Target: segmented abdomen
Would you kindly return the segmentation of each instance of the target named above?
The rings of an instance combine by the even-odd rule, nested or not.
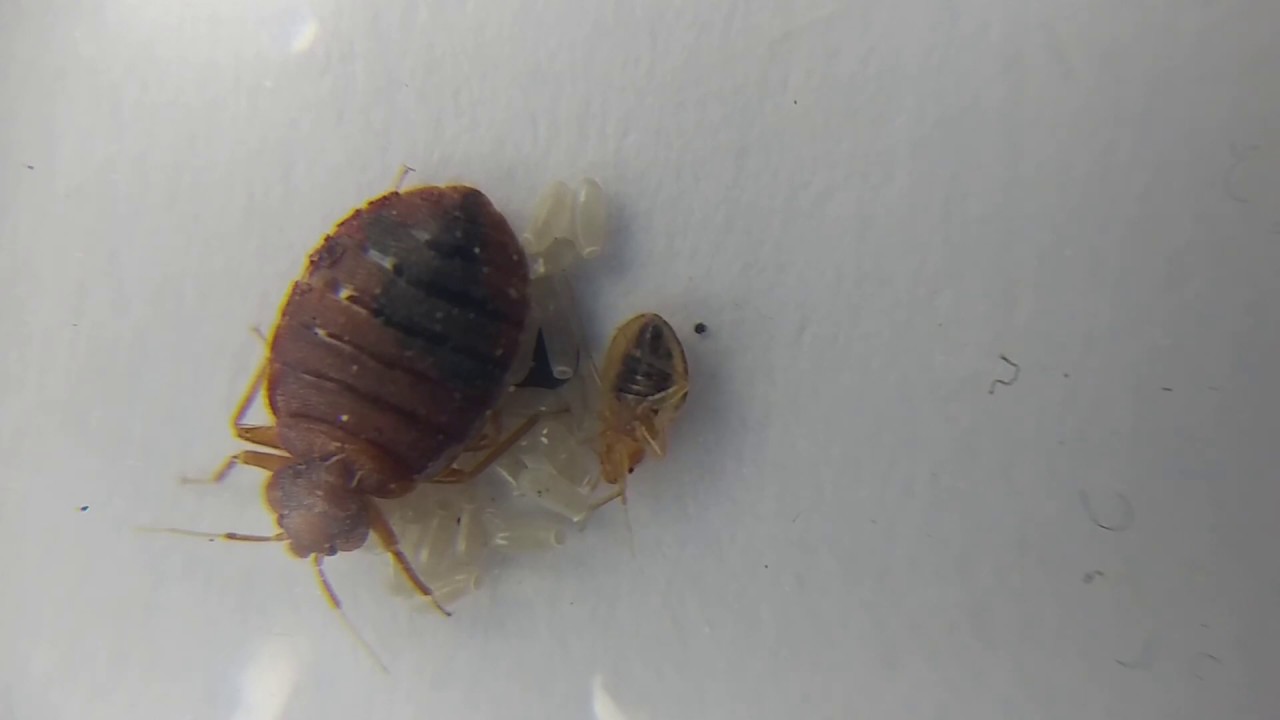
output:
[[[505,390],[529,314],[528,269],[523,250],[507,222],[482,193],[472,188],[454,186],[421,188],[376,199],[344,220],[312,255],[303,277],[294,284],[273,337],[267,396],[284,437],[289,423],[328,426],[330,435],[352,437],[379,448],[411,473],[422,472],[466,443]],[[313,447],[284,448],[294,454],[316,453]]]
[[[677,361],[673,334],[668,324],[657,315],[646,315],[638,319],[641,324],[630,344],[623,355],[612,387],[613,393],[641,398],[650,398],[674,387]]]

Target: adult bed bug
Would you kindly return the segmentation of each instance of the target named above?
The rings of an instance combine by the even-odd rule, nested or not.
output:
[[[239,463],[270,471],[264,494],[281,531],[269,536],[224,533],[219,536],[231,540],[287,542],[292,555],[312,560],[330,603],[341,606],[321,567],[324,558],[363,547],[372,532],[412,585],[447,616],[400,548],[396,534],[374,499],[402,498],[420,482],[459,482],[471,479],[512,446],[539,418],[533,415],[503,439],[482,431],[496,419],[495,405],[526,370],[537,328],[531,319],[529,259],[506,220],[480,190],[461,185],[420,187],[402,192],[397,188],[347,215],[312,253],[300,278],[292,284],[270,338],[268,353],[231,421],[237,438],[272,450],[247,450],[230,456],[212,479],[218,483]],[[604,231],[600,196],[594,193],[579,210],[602,221],[586,228],[587,243],[598,247]],[[244,415],[263,387],[275,425],[246,425]],[[470,469],[453,466],[460,454],[487,451]]]
[[[684,349],[673,327],[658,314],[646,313],[632,318],[620,326],[613,335],[605,355],[601,372],[601,390],[599,450],[601,462],[601,480],[618,487],[595,504],[599,507],[619,497],[626,503],[625,487],[627,478],[650,450],[659,457],[665,456],[669,427],[686,402],[689,385],[688,365]]]

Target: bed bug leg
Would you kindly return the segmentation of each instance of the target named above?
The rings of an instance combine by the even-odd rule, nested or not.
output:
[[[490,449],[488,453],[469,469],[453,467],[445,471],[431,482],[444,483],[459,483],[468,481],[478,476],[486,470],[504,454],[508,451],[546,415],[535,414],[528,417],[508,435]]]
[[[232,421],[233,432],[237,432],[238,428],[244,424],[243,420],[253,402],[263,388],[269,366],[270,356],[265,354],[236,408]]]
[[[293,457],[258,451],[243,451],[228,457],[213,475],[207,478],[193,478],[187,477],[182,479],[182,484],[220,484],[230,473],[234,468],[240,465],[246,465],[259,468],[273,473],[295,462]]]
[[[268,359],[264,358],[239,403],[231,422],[233,433],[236,437],[249,443],[275,449],[281,449],[277,427],[268,425],[248,425],[242,421],[248,409],[262,389],[268,367]],[[229,456],[212,476],[204,479],[192,478],[183,478],[182,483],[187,484],[221,483],[236,465],[248,465],[274,472],[293,462],[292,457],[257,451],[245,451]]]
[[[598,510],[616,499],[620,499],[622,505],[626,506],[627,502],[626,487],[627,481],[624,476],[609,493],[593,502],[591,508],[592,512]]]
[[[398,538],[385,516],[372,498],[365,497],[369,515],[372,531],[408,580],[438,611],[447,617],[451,615],[436,599],[430,588],[417,573],[400,547]]]
[[[659,459],[665,457],[666,449],[666,438],[665,427],[670,423],[670,415],[680,408],[688,391],[688,384],[680,384],[646,401],[643,408],[650,411],[639,421],[638,430],[645,441]]]
[[[277,427],[273,425],[237,425],[235,435],[240,439],[252,444],[277,449],[282,449]]]
[[[247,414],[249,408],[257,398],[264,386],[267,372],[269,367],[269,356],[266,356],[260,364],[237,406],[231,421],[232,431],[236,437],[250,443],[280,449],[280,444],[275,426],[253,425],[244,423],[244,418]]]
[[[485,425],[480,434],[473,442],[467,450],[474,452],[489,449],[501,436],[502,425],[500,415],[496,412],[492,412],[487,419]]]

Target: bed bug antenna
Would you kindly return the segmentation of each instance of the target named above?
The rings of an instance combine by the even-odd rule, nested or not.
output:
[[[318,554],[313,556],[313,561],[319,582],[329,602],[348,631],[383,672],[389,674],[389,670],[370,643],[364,637],[350,620],[343,608],[340,600],[326,574],[323,567],[323,556]]]

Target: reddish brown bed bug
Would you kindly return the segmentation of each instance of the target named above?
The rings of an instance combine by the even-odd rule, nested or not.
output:
[[[502,440],[483,430],[496,418],[494,407],[525,368],[520,359],[531,346],[529,268],[525,252],[505,218],[480,190],[462,185],[420,187],[401,192],[397,189],[372,200],[342,220],[310,255],[301,277],[293,283],[273,330],[266,358],[238,407],[231,425],[237,438],[271,450],[247,450],[229,457],[213,478],[217,483],[238,463],[270,471],[264,494],[281,532],[267,537],[226,532],[218,537],[234,540],[287,542],[293,556],[312,559],[327,597],[336,608],[342,607],[321,566],[324,558],[363,547],[372,532],[416,589],[447,616],[401,550],[395,532],[374,500],[403,497],[420,482],[462,482],[475,476],[509,448],[539,420],[532,416]],[[244,416],[263,387],[275,425],[245,425]],[[453,466],[461,453],[488,450],[471,469]]]
[[[646,313],[631,318],[614,332],[604,358],[601,374],[601,390],[599,452],[601,460],[601,480],[618,487],[595,504],[597,508],[619,497],[626,503],[626,480],[651,449],[658,458],[665,456],[668,430],[687,400],[689,385],[688,365],[684,349],[673,327],[658,314]]]

